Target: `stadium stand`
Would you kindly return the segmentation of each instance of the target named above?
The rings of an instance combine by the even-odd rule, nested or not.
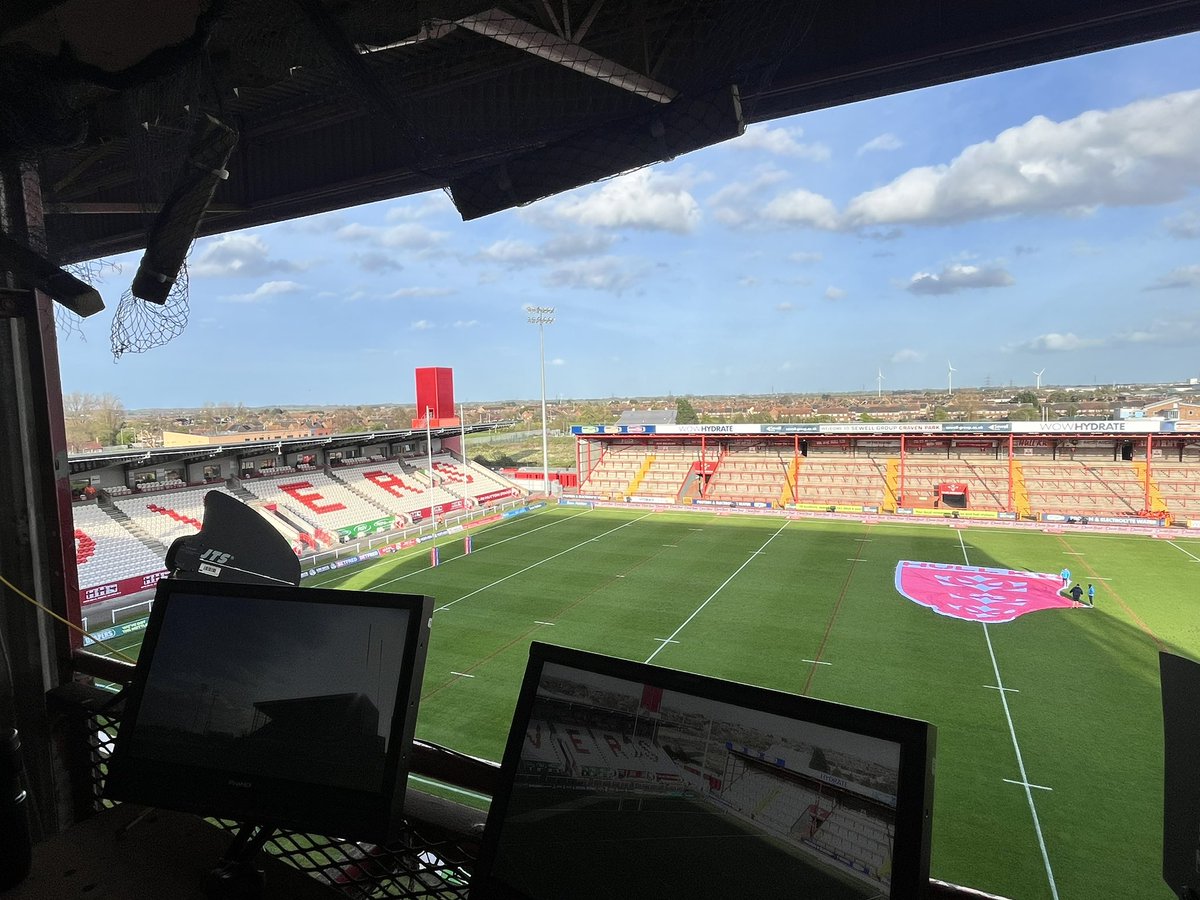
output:
[[[778,500],[788,483],[789,468],[793,461],[793,455],[775,451],[730,451],[722,456],[703,494],[704,499],[737,502],[774,502]]]
[[[1081,515],[1136,516],[1144,506],[1144,485],[1138,478],[1136,471],[1129,462],[1103,462],[1072,460],[1060,460],[1052,462],[1022,462],[1022,473],[1034,513],[1051,513]]]
[[[885,495],[886,475],[883,461],[867,457],[855,458],[832,455],[823,455],[819,458],[810,457],[802,460],[795,473],[797,502],[806,503],[865,505],[880,505]]]
[[[881,877],[890,869],[890,841],[886,824],[865,814],[839,805],[825,819],[812,838],[813,843],[835,857],[857,863],[869,874]]]
[[[969,504],[971,508],[998,511],[1008,509],[1008,460],[974,460],[940,457],[931,458],[912,455],[905,458],[904,481],[905,505],[934,505],[937,485],[944,482],[964,483],[969,486]]]
[[[580,488],[582,492],[616,497],[626,495],[650,455],[649,448],[643,445],[606,448],[597,463],[582,481]]]
[[[698,449],[662,449],[647,457],[648,464],[630,486],[630,492],[642,496],[663,498],[672,502],[678,500],[685,486],[686,481],[694,466],[699,460]]]
[[[1156,489],[1166,509],[1176,520],[1200,520],[1200,465],[1188,463],[1172,463],[1154,462],[1151,472],[1152,502]]]
[[[485,497],[493,500],[498,492],[508,491],[510,496],[521,493],[519,489],[508,480],[469,461],[465,462],[448,455],[434,457],[433,464],[434,471],[440,481],[449,488],[466,498],[478,500]]]
[[[242,480],[240,485],[260,500],[283,508],[311,527],[320,539],[319,531],[348,527],[378,519],[391,513],[348,489],[345,484],[323,473],[310,471],[298,479],[288,477],[280,478],[268,477]]]
[[[204,510],[204,496],[213,489],[232,496],[231,492],[222,486],[210,485],[181,491],[157,491],[152,495],[141,493],[126,499],[113,500],[114,506],[127,515],[132,523],[155,541],[162,545],[164,552],[177,537],[195,534],[201,527]]]
[[[94,502],[73,505],[76,551],[80,587],[85,589],[163,570],[163,558],[127,529],[123,524]]]

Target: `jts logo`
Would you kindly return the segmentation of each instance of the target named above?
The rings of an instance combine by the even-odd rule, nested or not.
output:
[[[220,565],[224,565],[232,558],[232,554],[223,552],[210,548],[204,551],[201,555],[201,559],[210,562]]]

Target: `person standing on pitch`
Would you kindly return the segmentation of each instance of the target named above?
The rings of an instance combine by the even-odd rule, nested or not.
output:
[[[1066,590],[1070,582],[1071,574],[1069,568],[1064,567],[1060,574],[1062,579],[1062,590]]]
[[[1080,585],[1076,584],[1071,589],[1069,593],[1075,603],[1079,604],[1083,595],[1083,589]]]
[[[1089,605],[1094,606],[1095,604],[1094,598],[1095,596],[1095,589],[1093,584],[1089,583],[1087,587],[1087,593]]]

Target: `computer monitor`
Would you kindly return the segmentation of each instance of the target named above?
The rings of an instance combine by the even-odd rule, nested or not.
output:
[[[535,642],[530,655],[472,883],[472,900],[609,899],[624,896],[687,900],[737,897],[912,898],[926,895],[928,883],[935,729],[928,723]]]
[[[384,842],[398,834],[432,611],[430,597],[258,584],[169,579],[160,581],[108,770],[104,794],[114,799],[338,837]]]

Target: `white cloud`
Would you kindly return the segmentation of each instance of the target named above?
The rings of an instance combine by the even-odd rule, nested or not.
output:
[[[824,255],[820,252],[814,252],[799,251],[788,254],[787,260],[801,264],[810,264],[822,261]]]
[[[898,149],[904,146],[903,142],[895,135],[889,132],[877,136],[860,146],[855,154],[860,156],[867,152],[880,151],[890,151]]]
[[[778,303],[775,307],[777,311],[784,313],[790,312],[796,307],[790,302],[785,301]]]
[[[633,285],[642,274],[635,268],[630,268],[620,259],[610,256],[571,261],[566,262],[548,271],[543,280],[544,284],[549,287],[563,287],[620,293]]]
[[[551,366],[564,366],[566,363],[565,359],[561,358],[555,358],[548,361]]]
[[[827,198],[804,189],[796,189],[776,197],[767,204],[764,210],[766,217],[777,222],[794,225],[807,225],[826,230],[835,230],[839,227],[838,214],[834,204]]]
[[[412,322],[410,328],[417,331],[430,330],[436,327],[431,321],[422,319]]]
[[[846,290],[835,286],[831,285],[827,287],[824,293],[825,298],[831,300],[839,300],[844,298],[847,294]]]
[[[955,263],[944,267],[940,273],[919,272],[913,275],[905,289],[913,294],[938,295],[956,293],[961,290],[968,289],[1011,286],[1014,282],[1012,276],[1003,268],[996,266],[979,266]]]
[[[268,245],[257,235],[227,234],[207,241],[197,260],[189,263],[189,273],[194,276],[218,277],[233,276],[260,276],[278,273],[302,271],[306,266],[284,259],[270,258]]]
[[[924,354],[910,348],[903,348],[892,354],[888,361],[894,364],[904,364],[921,362],[924,358]]]
[[[448,296],[456,293],[455,289],[449,288],[411,286],[398,289],[387,295],[391,298],[427,298]]]
[[[752,179],[745,181],[734,181],[719,190],[708,198],[707,202],[717,221],[728,226],[735,227],[755,223],[760,217],[762,208],[765,204],[765,191],[790,177],[787,173],[777,168],[769,167],[759,171]]]
[[[305,290],[304,286],[292,281],[269,281],[262,284],[251,293],[227,295],[222,298],[232,302],[247,303],[253,303],[271,297],[295,293]]]
[[[821,162],[828,160],[832,154],[829,147],[821,143],[805,143],[800,140],[804,133],[802,128],[773,128],[767,125],[757,125],[748,127],[743,136],[731,142],[729,146],[743,150],[761,150],[772,154]]]
[[[1149,286],[1146,290],[1157,290],[1196,287],[1200,287],[1200,265],[1191,265],[1177,268],[1166,275],[1160,277],[1154,284]]]
[[[518,267],[535,264],[539,256],[537,248],[528,242],[511,239],[501,239],[485,247],[480,251],[479,255],[484,261],[497,263],[508,266]]]
[[[1026,341],[1011,345],[1006,349],[1030,352],[1066,352],[1102,346],[1104,341],[1098,338],[1085,338],[1072,333],[1060,333],[1052,332],[1037,336]]]
[[[687,178],[660,174],[650,169],[641,169],[609,180],[598,189],[584,195],[561,200],[550,206],[552,216],[588,227],[666,231],[681,234],[689,233],[695,229],[702,217],[700,206],[686,187]]]
[[[359,242],[387,248],[396,248],[427,253],[442,244],[449,235],[445,232],[437,231],[415,223],[404,223],[387,227],[369,226],[358,223],[351,223],[338,229],[335,236],[340,240],[350,242]]]
[[[948,223],[1001,215],[1046,212],[1085,214],[1100,206],[1146,205],[1178,200],[1200,182],[1200,169],[1194,162],[1200,154],[1200,89],[1135,102],[1113,110],[1088,112],[1060,123],[1041,116],[999,134],[996,139],[969,146],[951,163],[912,169],[883,187],[860,194],[849,203],[842,224],[851,227],[913,222]]]
[[[496,263],[512,268],[521,268],[539,265],[546,265],[565,260],[596,256],[605,252],[616,242],[616,236],[604,234],[566,234],[554,238],[540,245],[536,245],[516,239],[501,239],[482,249],[478,257],[484,261]]]
[[[1164,226],[1171,236],[1182,239],[1195,239],[1200,238],[1200,213],[1193,211],[1187,211],[1164,221]]]
[[[438,214],[454,212],[453,202],[443,192],[439,191],[422,196],[419,202],[404,202],[388,209],[385,215],[386,220],[390,222],[411,222]]]
[[[458,328],[473,328],[479,326],[479,321],[474,319],[470,320],[459,320],[454,323],[453,327]]]

